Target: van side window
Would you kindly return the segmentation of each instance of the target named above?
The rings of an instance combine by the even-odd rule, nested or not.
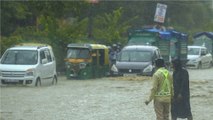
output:
[[[51,59],[50,51],[47,49],[44,51],[47,58],[48,62],[52,62],[52,57]]]
[[[40,52],[40,61],[42,64],[42,60],[45,59],[46,59],[47,63],[52,62],[52,58],[49,50],[47,49],[43,50]]]
[[[46,59],[46,57],[44,51],[40,51],[40,63],[42,63],[42,60],[45,59]]]

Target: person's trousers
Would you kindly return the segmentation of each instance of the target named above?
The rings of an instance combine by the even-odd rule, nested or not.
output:
[[[156,120],[169,120],[170,107],[170,103],[168,102],[162,102],[155,100],[154,103],[154,107],[156,115]]]

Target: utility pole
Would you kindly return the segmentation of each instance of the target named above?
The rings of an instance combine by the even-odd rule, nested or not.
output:
[[[94,38],[93,37],[93,32],[92,34],[93,28],[93,13],[94,15],[93,10],[94,12],[93,8],[94,10],[94,5],[100,1],[96,0],[88,0],[89,4],[90,2],[89,10],[88,19],[89,17],[88,24],[88,37],[87,35],[88,39]]]
[[[1,44],[2,44],[1,38],[0,38],[0,58],[1,58]],[[1,36],[0,36],[1,37]]]
[[[89,7],[88,21],[88,36],[87,36],[89,39],[92,38],[92,25],[93,27],[92,23],[93,25],[93,21],[92,18],[93,20],[92,14],[93,16],[92,11],[93,7],[92,9],[93,5],[92,3]]]

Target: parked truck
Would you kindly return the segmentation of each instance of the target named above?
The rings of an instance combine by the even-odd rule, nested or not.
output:
[[[129,36],[127,45],[149,45],[158,47],[160,50],[160,52],[165,61],[167,65],[170,65],[172,59],[175,58],[179,58],[182,62],[185,66],[185,64],[187,61],[187,51],[188,39],[188,35],[184,33],[176,31],[172,29],[166,30],[167,29],[148,28],[144,28],[140,29],[134,29],[129,31]]]

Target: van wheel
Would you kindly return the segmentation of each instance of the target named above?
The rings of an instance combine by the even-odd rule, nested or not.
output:
[[[41,86],[41,82],[40,78],[37,78],[35,86],[37,87]]]
[[[57,78],[58,77],[54,76],[52,81],[52,85],[56,85],[57,83]]]

